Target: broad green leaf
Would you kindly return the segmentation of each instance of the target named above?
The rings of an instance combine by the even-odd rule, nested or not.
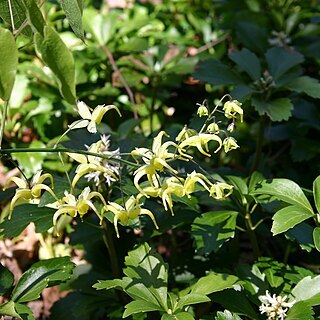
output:
[[[34,33],[39,32],[43,37],[44,35],[44,28],[46,24],[46,23],[40,10],[35,0],[23,0],[23,2],[26,12],[26,16],[28,20],[28,21],[32,28]]]
[[[222,291],[229,288],[232,288],[234,284],[235,284],[239,281],[238,277],[231,275],[219,273],[211,273],[206,276],[202,277],[192,286],[191,293],[196,293],[204,295],[208,295],[215,292]]]
[[[195,239],[196,242],[197,252],[202,255],[211,253],[212,251],[217,252],[222,245],[231,238],[233,238],[235,233],[236,221],[238,212],[232,211],[212,211],[206,213],[195,219],[191,226],[192,228],[192,235]]]
[[[313,192],[315,204],[317,210],[320,215],[320,176],[319,176],[314,180],[313,185]]]
[[[226,310],[223,312],[218,311],[217,313],[217,317],[216,315],[215,320],[241,320],[241,319],[238,315],[234,314],[233,315],[230,311]]]
[[[294,228],[288,230],[285,234],[285,236],[289,239],[293,241],[297,241],[297,242],[301,248],[301,249],[305,250],[309,252],[314,248],[313,231],[313,227],[308,224],[309,223],[302,222],[294,227]]]
[[[257,97],[253,97],[252,100],[252,104],[257,112],[258,112],[260,116],[265,114],[269,116],[272,121],[279,121],[288,120],[291,116],[292,115],[291,111],[292,111],[294,107],[290,100],[287,98],[279,98],[275,100],[269,101],[265,101]]]
[[[195,320],[195,318],[190,313],[186,312],[180,312],[173,315],[165,314],[162,315],[161,320]]]
[[[291,49],[277,47],[273,47],[266,52],[266,58],[269,68],[270,73],[275,81],[282,75],[288,71],[288,70],[304,61],[304,56],[297,52]]]
[[[18,53],[14,37],[12,33],[8,30],[0,27],[0,55],[1,59],[0,68],[0,97],[2,100],[9,101],[11,93],[14,85],[17,68],[18,62]]]
[[[303,192],[299,186],[294,182],[288,179],[276,178],[276,179],[260,181],[262,182],[255,186],[255,189],[250,193],[254,195],[259,194],[265,194],[273,196],[278,199],[295,206],[305,208],[313,214],[313,210],[311,205]]]
[[[40,261],[32,265],[21,277],[12,293],[11,299],[15,302],[19,302],[21,303],[31,301],[37,299],[45,288],[49,286],[56,285],[69,279],[75,266],[70,260],[70,257],[62,257],[60,258],[54,258]]]
[[[20,319],[22,319],[21,318],[15,309],[16,304],[15,303],[14,301],[9,301],[5,303],[0,305],[0,315],[5,315],[13,317]]]
[[[307,303],[303,301],[298,301],[300,302],[297,302],[288,310],[287,315],[285,319],[288,320],[312,320],[315,318],[313,317],[314,313],[312,307]]]
[[[255,190],[256,185],[263,180],[265,180],[265,177],[260,172],[254,171],[251,175],[249,180],[248,189],[249,193],[251,193],[251,191]]]
[[[43,60],[50,68],[59,80],[59,87],[62,95],[65,99],[69,103],[74,105],[76,103],[75,80],[75,69],[74,62],[72,54],[62,40],[57,32],[52,28],[47,25],[44,29],[44,37],[42,37],[40,33],[36,33],[34,37],[34,41],[36,46],[36,50],[40,53]]]
[[[147,39],[137,38],[130,38],[128,41],[120,45],[118,48],[119,51],[132,52],[141,52],[148,49],[149,47],[149,45]]]
[[[239,76],[234,72],[226,65],[217,60],[209,60],[203,61],[198,64],[194,73],[194,77],[199,80],[207,82],[214,85],[221,85],[240,84],[243,82]]]
[[[201,294],[197,294],[191,293],[185,296],[181,297],[178,301],[177,305],[175,306],[175,310],[177,310],[181,309],[186,306],[193,305],[191,304],[196,304],[210,301],[210,297],[209,299],[206,295]]]
[[[97,284],[96,282],[92,287],[98,290],[104,290],[102,289],[108,290],[116,288],[120,288],[125,289],[125,286],[126,282],[121,279],[115,279],[113,280],[99,280]]]
[[[291,228],[292,228],[303,221],[313,216],[314,215],[310,211],[305,208],[300,206],[290,205],[290,206],[283,208],[276,212],[276,214],[272,217],[273,223],[271,231],[274,235],[276,235],[286,231]]]
[[[293,288],[291,293],[296,301],[297,302],[302,301],[306,301],[309,305],[313,306],[320,305],[320,275],[319,275],[315,277],[308,276],[303,279]]]
[[[84,33],[82,23],[83,0],[58,0],[59,3],[64,11],[67,18],[70,24],[70,25],[76,36],[83,40],[84,38]]]
[[[257,93],[259,92],[255,89],[250,87],[250,86],[243,84],[239,84],[241,85],[236,85],[235,87],[230,93],[231,96],[239,101],[243,101],[250,98],[253,93]]]
[[[314,227],[313,234],[313,240],[316,248],[320,253],[320,227],[316,227],[315,229]]]
[[[250,76],[253,81],[255,81],[259,79],[261,75],[261,67],[260,62],[256,55],[249,50],[245,48],[241,49],[243,50],[232,52],[229,56],[231,60],[235,62],[238,66]]]
[[[38,233],[45,232],[53,226],[52,220],[55,210],[51,208],[45,207],[41,208],[35,205],[31,204],[23,204],[15,207],[13,212],[11,220],[4,220],[0,225],[1,235],[6,238],[11,237],[15,237],[19,236],[24,229],[32,222],[35,224],[37,234]]]
[[[125,310],[123,314],[123,318],[125,318],[133,314],[139,313],[142,312],[147,312],[159,310],[159,306],[152,303],[148,301],[142,300],[135,300],[129,303],[125,306]],[[165,311],[167,310],[162,310]]]
[[[320,84],[318,80],[317,79],[306,76],[302,76],[302,77],[297,78],[290,82],[290,83],[286,84],[286,87],[289,89],[300,93],[303,92],[310,96],[314,98],[320,98]]]
[[[14,277],[12,273],[5,267],[0,263],[0,295],[4,295],[13,285],[14,281]]]

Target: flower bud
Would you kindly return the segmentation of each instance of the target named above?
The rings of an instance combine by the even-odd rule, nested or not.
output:
[[[232,137],[228,137],[224,139],[223,144],[224,150],[226,153],[230,151],[231,150],[238,148],[239,148],[239,145],[238,145],[236,140]]]
[[[209,124],[207,128],[207,132],[215,134],[218,134],[219,132],[219,128],[218,124],[214,122],[214,123]]]
[[[231,134],[234,130],[235,128],[235,126],[234,122],[233,122],[229,124],[227,128],[227,132],[228,130]]]

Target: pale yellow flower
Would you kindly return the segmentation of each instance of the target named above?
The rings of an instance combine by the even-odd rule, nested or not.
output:
[[[224,104],[223,109],[225,113],[225,115],[228,119],[233,118],[237,118],[237,115],[241,116],[240,117],[240,121],[243,122],[243,110],[241,107],[242,104],[239,101],[235,100],[230,100],[232,101],[228,101]]]
[[[82,119],[74,122],[68,127],[71,129],[77,129],[87,127],[87,130],[91,133],[96,133],[97,131],[97,125],[100,124],[105,113],[112,109],[115,109],[121,117],[121,114],[118,108],[114,105],[99,105],[91,112],[89,107],[83,102],[82,101],[78,101],[77,106],[78,112]]]
[[[93,203],[91,198],[97,197],[100,199],[104,206],[106,206],[106,203],[102,195],[98,192],[91,192],[90,187],[86,187],[77,198],[72,194],[66,191],[64,192],[65,196],[58,203],[58,207],[53,217],[53,224],[56,225],[58,219],[61,215],[66,214],[74,218],[79,214],[81,220],[85,214],[91,209],[93,210],[100,220],[100,224],[102,223],[103,215],[97,209]]]
[[[200,117],[204,116],[208,116],[209,114],[208,108],[206,106],[198,104],[199,106],[197,111],[197,115]]]
[[[239,148],[239,145],[238,145],[236,140],[232,137],[228,137],[224,139],[223,142],[224,151],[227,153],[228,152],[231,150]]]
[[[233,186],[226,183],[220,182],[216,182],[216,183],[211,185],[210,190],[210,196],[218,200],[225,200],[233,191]]]
[[[129,221],[134,220],[140,215],[148,215],[152,220],[156,228],[159,229],[153,214],[149,209],[141,208],[141,204],[139,202],[141,195],[136,196],[138,197],[131,196],[125,203],[124,207],[114,202],[109,202],[105,207],[106,211],[111,211],[114,215],[114,225],[118,239],[120,237],[118,229],[118,221],[125,225],[127,225]]]
[[[47,179],[50,179],[53,188],[53,179],[52,175],[48,173],[42,175],[40,171],[35,174],[30,183],[30,184],[26,181],[22,179],[17,177],[13,177],[8,180],[7,184],[8,186],[10,182],[14,182],[18,187],[13,198],[12,199],[10,204],[9,215],[8,219],[11,219],[12,214],[14,207],[18,204],[34,202],[38,202],[40,199],[42,190],[48,191],[56,200],[57,198],[52,189],[43,182]]]

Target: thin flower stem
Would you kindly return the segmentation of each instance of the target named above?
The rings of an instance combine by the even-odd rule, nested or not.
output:
[[[25,153],[23,152],[35,153],[39,152],[40,153],[44,152],[45,153],[74,153],[88,155],[111,160],[129,165],[130,166],[136,167],[140,167],[140,165],[129,161],[111,156],[108,156],[103,154],[95,153],[83,150],[74,149],[66,148],[13,148],[11,149],[0,149],[0,154],[5,155],[11,154],[14,153]]]
[[[6,118],[8,109],[9,101],[5,101],[4,105],[4,109],[3,111],[1,123],[0,130],[0,151],[2,148],[2,142],[4,133]]]
[[[8,0],[9,11],[12,28],[13,33],[15,30],[14,20],[13,15],[12,9],[11,0]]]
[[[123,85],[129,97],[130,101],[131,102],[134,116],[134,119],[138,119],[138,115],[136,109],[136,105],[133,93],[122,74],[117,66],[115,61],[111,52],[107,46],[101,46],[101,47],[104,51],[108,57],[110,61],[111,65],[113,69],[117,74]]]

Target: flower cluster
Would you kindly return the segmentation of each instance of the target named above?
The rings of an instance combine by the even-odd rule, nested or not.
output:
[[[56,209],[53,219],[54,226],[62,216],[68,215],[73,218],[78,216],[82,219],[89,211],[95,212],[101,222],[108,211],[112,214],[117,237],[119,237],[118,222],[127,225],[137,220],[139,216],[146,215],[150,217],[157,229],[159,228],[152,212],[144,207],[141,198],[159,198],[165,210],[174,214],[173,207],[173,197],[190,197],[196,190],[197,185],[201,186],[213,199],[224,200],[232,193],[233,187],[224,182],[214,180],[209,176],[194,170],[190,173],[180,174],[173,164],[177,160],[188,162],[193,160],[194,155],[190,151],[194,148],[198,150],[200,154],[209,157],[211,156],[210,144],[215,144],[214,154],[223,148],[225,152],[238,148],[236,140],[228,134],[234,130],[222,130],[219,126],[220,122],[216,122],[214,114],[219,105],[210,113],[209,108],[203,103],[199,108],[197,113],[201,117],[206,117],[205,123],[199,132],[185,126],[173,141],[165,131],[160,131],[154,139],[151,148],[142,147],[133,149],[130,154],[136,163],[121,159],[120,149],[110,150],[110,136],[102,135],[99,140],[87,147],[87,151],[72,152],[66,153],[70,158],[78,163],[72,180],[68,177],[70,181],[70,190],[65,192],[61,199],[55,194],[52,174],[37,173],[30,182],[17,178],[11,179],[18,187],[10,205],[10,216],[15,206],[21,203],[39,203],[42,191],[48,191],[52,196],[54,202],[46,204]],[[107,201],[99,191],[91,191],[90,187],[86,187],[80,193],[75,191],[79,180],[84,177],[89,181],[93,181],[97,188],[103,183],[109,186],[120,178],[120,160],[128,165],[139,167],[133,173],[133,183],[139,193],[122,200],[123,204]],[[63,136],[71,130],[85,128],[91,133],[97,133],[97,127],[107,111],[114,109],[120,114],[118,107],[101,105],[92,110],[83,102],[78,102],[77,107],[81,120],[73,122]],[[239,116],[243,122],[243,111],[239,102],[235,100],[230,100],[224,104],[222,112],[228,120],[232,120],[233,128],[235,119]],[[47,179],[51,181],[51,186],[44,183]],[[226,136],[221,138],[221,134]]]
[[[268,291],[266,291],[266,294],[259,297],[259,299],[262,303],[259,309],[262,315],[264,312],[268,316],[268,320],[283,320],[287,316],[287,312],[289,308],[290,308],[294,305],[295,301],[289,302],[284,302],[287,298],[287,296],[281,297],[283,296],[277,296],[276,294],[270,295]]]

